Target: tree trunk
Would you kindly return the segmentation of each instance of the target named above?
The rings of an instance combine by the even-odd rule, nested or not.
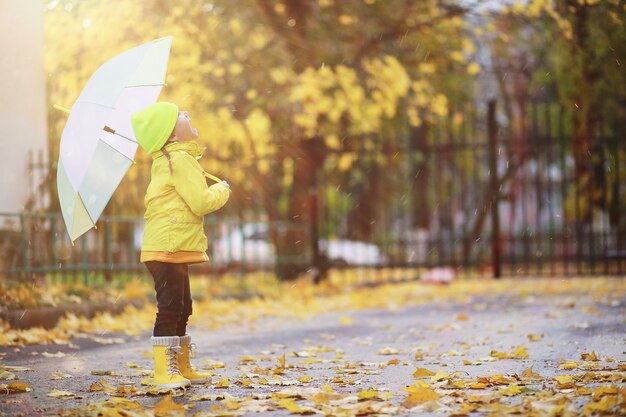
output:
[[[311,267],[311,261],[310,254],[318,254],[317,247],[317,230],[313,230],[317,224],[314,218],[317,212],[317,175],[324,159],[323,144],[323,139],[319,137],[295,141],[294,145],[291,149],[291,156],[294,160],[294,178],[289,197],[289,206],[285,226],[277,231],[277,272],[280,279],[289,280],[294,279]]]

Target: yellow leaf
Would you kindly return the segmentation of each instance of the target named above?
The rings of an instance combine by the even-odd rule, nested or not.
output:
[[[484,383],[480,382],[475,382],[471,384],[470,383],[469,388],[474,389],[486,389],[487,387],[488,386]]]
[[[439,395],[433,390],[429,388],[417,387],[413,389],[409,395],[401,405],[407,408],[411,408],[418,404],[420,404],[431,401],[436,401],[439,399]]]
[[[528,359],[529,356],[524,346],[518,346],[520,347],[516,348],[512,355],[513,358],[524,359]]]
[[[387,362],[387,365],[396,365],[400,363],[401,362],[397,359],[392,359]]]
[[[435,375],[435,373],[425,368],[417,368],[417,370],[413,373],[413,377],[417,378],[421,378],[430,377],[434,375]]]
[[[254,382],[251,379],[247,378],[245,379],[241,379],[243,380],[238,381],[242,386],[246,388],[250,387],[250,385]]]
[[[368,399],[375,398],[379,395],[377,389],[371,389],[369,390],[363,390],[359,392],[358,391],[357,397],[358,395],[359,400],[363,400]]]
[[[614,395],[618,394],[618,390],[616,386],[600,386],[593,390],[593,399],[596,401],[603,397],[607,395]]]
[[[486,401],[487,400],[486,396],[476,395],[469,395],[467,398],[470,403],[482,403]]]
[[[16,375],[7,371],[1,371],[0,374],[0,380],[12,380],[16,379]]]
[[[307,414],[312,414],[316,412],[315,410],[309,407],[301,407],[295,403],[294,399],[290,398],[286,398],[279,401],[278,407],[287,409],[290,413]]]
[[[377,353],[381,355],[392,355],[399,354],[400,352],[398,349],[386,346],[378,351]]]
[[[584,408],[584,415],[616,415],[614,408],[618,405],[617,400],[618,402],[617,396],[605,396],[599,401],[594,401],[587,404]]]
[[[385,392],[380,394],[379,393],[379,398],[384,401],[386,401],[394,397],[395,395],[394,393],[390,392]]]
[[[215,388],[228,388],[229,386],[229,379],[226,377],[221,380],[215,385]]]
[[[340,319],[340,324],[346,326],[351,325],[353,324],[353,320],[351,317],[347,316],[342,316]]]
[[[215,361],[210,359],[203,359],[202,362],[204,368],[209,370],[221,368],[225,368],[225,364],[222,362]]]
[[[585,353],[581,354],[581,359],[587,361],[599,361],[599,360],[595,352],[592,351],[591,353]]]
[[[573,388],[574,386],[574,382],[575,382],[572,376],[568,375],[563,375],[561,376],[556,376],[553,378],[557,381],[558,387],[558,388],[562,389]]]
[[[60,352],[58,352],[54,354],[47,352],[43,352],[42,355],[43,356],[47,358],[61,358],[66,356],[65,353],[58,351]]]
[[[535,342],[541,340],[543,336],[544,335],[531,334],[527,334],[528,337],[531,342]]]
[[[299,381],[305,383],[311,382],[313,379],[313,377],[309,376],[306,376],[299,378]]]
[[[518,385],[512,384],[506,388],[502,389],[499,391],[502,395],[509,396],[513,396],[517,395],[521,393],[521,389]]]
[[[60,371],[55,371],[51,373],[50,378],[52,380],[57,380],[64,379],[73,378],[73,376],[69,374],[64,373]]]
[[[88,391],[93,392],[98,391],[102,391],[103,389],[103,388],[100,384],[96,383],[93,383],[88,390]]]
[[[512,381],[508,379],[501,374],[499,374],[492,377],[491,376],[491,381],[496,384],[503,385],[507,385],[511,383]]]
[[[54,389],[49,393],[46,395],[57,398],[83,398],[71,392]]]
[[[422,352],[416,352],[414,356],[414,360],[418,361],[422,361],[424,358],[424,356]]]
[[[241,404],[239,402],[232,400],[224,400],[223,402],[227,407],[230,410],[236,410],[240,408],[241,408]]]
[[[173,401],[171,394],[166,396],[154,406],[154,413],[155,417],[168,417],[185,416],[186,411],[182,404],[179,404]]]
[[[540,374],[533,372],[533,370],[531,366],[530,368],[529,368],[522,372],[522,375],[521,375],[523,379],[543,379],[543,378]]]
[[[500,352],[495,350],[490,351],[490,355],[499,359],[506,359],[510,358],[510,355],[504,352]]]
[[[441,380],[449,378],[450,376],[441,370],[438,370],[436,374],[432,376],[430,381],[432,382],[436,382]]]
[[[0,392],[11,393],[22,392],[26,392],[31,391],[30,384],[22,382],[16,381],[18,382],[12,382],[9,384],[0,384]]]
[[[561,365],[561,367],[562,369],[567,370],[571,370],[576,369],[579,365],[579,363],[575,361],[568,361]]]

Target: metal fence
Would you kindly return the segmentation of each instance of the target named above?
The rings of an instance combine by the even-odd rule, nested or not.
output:
[[[386,267],[417,273],[435,267],[448,267],[460,273],[501,276],[540,275],[626,274],[626,184],[623,173],[626,168],[626,142],[621,131],[601,124],[581,140],[576,133],[573,113],[551,103],[530,103],[524,125],[515,125],[493,104],[451,110],[449,117],[414,128],[400,125],[375,142],[377,147],[346,150],[326,150],[324,162],[316,172],[311,202],[315,207],[312,224],[292,221],[268,221],[258,195],[252,190],[247,198],[239,200],[218,215],[207,216],[205,225],[212,262],[195,268],[201,273],[218,274],[228,271],[272,270],[282,263],[294,261],[276,250],[270,234],[299,230],[309,244],[306,254],[297,261],[313,267],[324,258],[331,268],[358,267],[373,271]],[[96,275],[106,279],[125,271],[144,271],[139,259],[143,221],[140,217],[104,216],[98,223],[98,230],[86,233],[73,248],[67,238],[60,214],[0,213],[0,274],[15,276],[38,273],[62,277],[77,276],[89,281]],[[315,256],[318,249],[324,257]]]

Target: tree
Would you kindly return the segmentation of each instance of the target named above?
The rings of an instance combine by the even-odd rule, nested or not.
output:
[[[423,1],[395,0],[389,2],[312,0],[272,2],[257,0],[251,8],[249,2],[234,0],[206,3],[196,0],[183,0],[173,3],[162,0],[130,1],[70,0],[63,2],[49,1],[46,16],[47,71],[49,75],[49,103],[71,104],[90,75],[105,59],[134,45],[167,35],[174,36],[166,87],[160,99],[174,101],[187,108],[194,117],[212,164],[206,168],[232,182],[235,201],[245,205],[249,194],[259,195],[269,220],[293,225],[284,231],[272,230],[280,255],[289,259],[280,271],[282,277],[291,279],[308,267],[307,254],[316,251],[315,238],[311,247],[310,234],[315,235],[315,197],[320,191],[315,179],[322,169],[346,173],[354,167],[363,172],[362,181],[353,185],[358,192],[355,202],[366,201],[372,190],[380,190],[375,203],[357,205],[354,224],[355,233],[369,234],[370,220],[391,196],[384,184],[393,182],[385,167],[394,165],[393,156],[398,151],[410,125],[416,128],[432,119],[447,115],[449,103],[471,96],[468,83],[479,69],[470,61],[474,48],[465,35],[468,29],[463,17],[467,9],[452,1],[428,0]],[[136,214],[142,211],[142,199],[146,185],[148,156],[139,150],[136,167],[132,168],[107,210],[120,214]],[[65,116],[52,112],[50,118],[52,149],[55,154]],[[379,151],[379,157],[367,164],[357,158],[358,150]]]

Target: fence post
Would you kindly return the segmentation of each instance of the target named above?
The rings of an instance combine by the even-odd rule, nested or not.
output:
[[[28,276],[28,253],[27,255],[28,250],[27,241],[25,219],[25,213],[21,211],[20,216],[20,230],[21,252],[21,257],[22,265],[21,270],[24,276]]]
[[[487,124],[488,132],[490,185],[492,224],[492,258],[494,278],[500,278],[502,273],[500,229],[499,212],[499,206],[500,186],[498,176],[497,164],[498,160],[498,142],[497,144],[498,129],[496,119],[496,100],[490,100],[488,104]]]

